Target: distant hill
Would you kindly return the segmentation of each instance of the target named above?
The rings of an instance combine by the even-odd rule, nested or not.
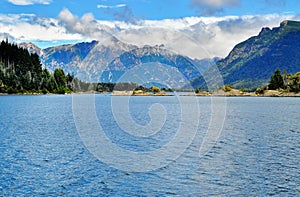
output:
[[[100,81],[105,81],[116,82],[124,73],[128,72],[135,67],[140,65],[142,67],[145,65],[152,63],[154,70],[151,70],[151,76],[149,76],[149,80],[151,77],[156,77],[161,80],[161,84],[165,84],[174,85],[179,83],[176,78],[173,74],[178,74],[182,75],[183,79],[182,86],[184,85],[184,81],[186,82],[200,75],[207,70],[210,65],[212,60],[194,60],[190,58],[181,55],[175,54],[164,48],[164,46],[160,46],[145,46],[141,48],[137,48],[127,52],[122,53],[120,56],[111,61],[103,73]],[[142,73],[137,73],[131,72],[133,76],[139,77]],[[165,69],[161,70],[158,65],[156,69],[154,64],[162,65]],[[146,76],[144,76],[144,80],[148,80]],[[144,73],[149,71],[145,70]]]
[[[300,71],[300,22],[292,21],[283,21],[280,26],[272,29],[268,28],[263,28],[259,34],[259,35],[252,37],[245,41],[236,45],[227,57],[217,62],[217,66],[224,79],[224,84],[228,84],[236,88],[245,88],[252,89],[263,85],[269,82],[270,76],[274,73],[275,69],[285,70],[289,73],[295,73]],[[204,79],[201,76],[191,81],[194,87],[206,88],[206,85]],[[213,78],[211,69],[205,73],[212,78]]]
[[[136,46],[124,43],[115,38],[108,39],[110,40],[86,42],[47,48],[43,50],[29,43],[24,43],[20,44],[21,47],[26,48],[31,52],[34,52],[40,54],[41,61],[51,72],[56,68],[62,68],[66,73],[70,73],[82,80],[96,82],[117,82],[122,75],[127,72],[135,66],[148,63],[160,63],[168,66],[164,72],[180,72],[186,79],[188,81],[198,76],[209,68],[211,64],[214,64],[217,59],[209,59],[199,60],[176,54],[166,49],[163,45],[159,46],[145,46],[140,48]],[[162,83],[170,82],[171,76],[167,76],[164,80]],[[158,69],[156,75],[161,75],[162,70]]]

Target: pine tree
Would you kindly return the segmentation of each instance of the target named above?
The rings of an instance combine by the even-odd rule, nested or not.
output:
[[[271,77],[269,85],[269,89],[272,90],[276,90],[280,88],[284,88],[284,84],[283,75],[282,77],[280,69],[276,69],[274,73]]]

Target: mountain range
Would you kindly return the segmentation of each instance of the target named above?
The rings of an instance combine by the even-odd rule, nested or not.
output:
[[[91,82],[118,82],[123,75],[137,66],[151,63],[151,75],[144,82],[152,81],[154,76],[160,76],[155,80],[157,84],[160,79],[160,84],[168,84],[175,88],[179,88],[183,86],[191,80],[197,77],[203,73],[213,64],[219,59],[219,58],[198,60],[189,58],[189,57],[174,53],[167,49],[162,45],[138,47],[134,45],[130,45],[122,42],[114,37],[101,41],[96,41],[65,45],[42,49],[31,43],[21,43],[20,46],[27,49],[32,53],[36,53],[40,56],[42,64],[51,71],[53,71],[57,68],[62,68],[66,73],[70,73],[81,80]],[[175,74],[173,73],[182,74],[181,84],[179,83],[177,78],[170,76]],[[164,69],[161,70],[153,68],[154,64],[164,65]]]
[[[241,88],[252,89],[267,84],[275,70],[279,69],[288,73],[295,73],[300,71],[300,22],[292,21],[284,21],[279,25],[281,26],[271,29],[267,27],[263,28],[259,34],[248,39],[247,40],[236,45],[226,58],[222,59],[215,64],[223,78],[223,83],[230,85],[236,88]],[[201,76],[191,81],[194,87],[206,88],[206,83],[203,77]],[[213,79],[213,73],[216,72],[212,69],[210,69],[203,75],[210,76],[209,78]]]
[[[263,28],[259,34],[248,39],[236,45],[226,58],[221,59],[219,58],[199,60],[190,58],[173,52],[169,50],[163,45],[137,47],[137,46],[124,43],[114,37],[104,40],[65,45],[41,49],[31,43],[23,43],[19,46],[26,48],[31,52],[36,52],[40,57],[43,64],[51,71],[58,67],[80,79],[85,81],[98,82],[116,82],[120,80],[124,74],[128,74],[133,78],[145,77],[147,73],[149,78],[145,80],[160,80],[161,84],[179,85],[183,86],[191,81],[191,86],[203,89],[207,88],[207,83],[213,84],[216,70],[221,74],[223,83],[238,88],[252,89],[268,83],[270,77],[277,68],[284,70],[289,73],[294,73],[300,71],[300,22],[292,21],[283,21],[279,27],[275,27],[271,29],[267,27]],[[181,84],[177,82],[181,80],[175,77],[175,73],[181,73],[184,79]],[[134,73],[134,67],[144,67],[144,70]],[[164,69],[159,69],[163,65]],[[127,81],[131,78],[127,76]]]

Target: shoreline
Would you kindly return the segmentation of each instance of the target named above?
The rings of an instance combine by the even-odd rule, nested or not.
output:
[[[164,91],[156,93],[152,93],[141,91],[114,91],[109,95],[112,96],[173,96],[175,95],[168,94],[165,92]]]
[[[262,94],[257,94],[254,92],[244,92],[237,90],[233,89],[233,90],[226,92],[222,90],[218,90],[218,91],[212,93],[203,91],[203,92],[196,93],[192,94],[182,95],[183,96],[187,96],[206,97],[300,97],[300,91],[299,93],[291,92],[285,92],[274,90],[267,90]]]
[[[220,90],[217,91],[212,93],[204,91],[197,93],[183,94],[178,96],[207,97],[300,97],[300,92],[297,93],[293,92],[284,92],[273,90],[266,90],[264,94],[257,94],[254,92],[242,92],[238,90],[232,90],[227,92]],[[155,94],[146,92],[142,92],[124,91],[104,92],[88,91],[86,92],[75,92],[63,94],[47,93],[48,94],[38,93],[26,93],[24,94],[20,93],[14,94],[4,93],[0,93],[0,96],[32,96],[53,95],[74,95],[95,94],[103,95],[116,96],[148,96],[152,97],[157,96],[176,96],[173,94],[169,94],[165,92],[157,93]]]

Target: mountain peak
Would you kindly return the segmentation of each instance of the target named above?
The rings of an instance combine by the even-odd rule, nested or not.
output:
[[[44,55],[43,54],[43,50],[31,42],[26,43],[24,42],[22,43],[20,43],[19,46],[20,47],[28,50],[30,54],[31,53],[35,53],[40,56]]]
[[[284,21],[280,23],[281,28],[282,27],[288,25],[289,21],[288,20],[284,20]]]
[[[273,31],[268,27],[263,27],[260,33],[258,34],[260,35]]]
[[[294,73],[299,71],[300,67],[299,61],[300,57],[300,44],[300,22],[294,21],[286,20],[281,22],[279,27],[270,28],[266,27],[262,29],[258,36],[254,36],[236,45],[227,57],[216,63],[223,77],[225,84],[229,84],[236,88],[248,88],[250,89],[267,84],[270,77],[276,69],[285,70],[289,73]],[[200,77],[199,81],[195,80],[193,84],[199,84],[203,86],[204,82]]]
[[[300,22],[296,21],[289,20],[285,20],[281,22],[279,27],[275,27],[271,29],[272,28],[267,27],[263,27],[259,34],[259,36],[263,35],[267,33],[269,33],[273,31],[279,33],[286,33],[300,30]]]
[[[300,22],[296,21],[288,20],[284,20],[284,21],[280,23],[280,27],[281,29],[296,30],[300,30]]]
[[[300,22],[296,21],[289,20],[285,20],[280,23],[280,27],[289,26],[300,26]]]

